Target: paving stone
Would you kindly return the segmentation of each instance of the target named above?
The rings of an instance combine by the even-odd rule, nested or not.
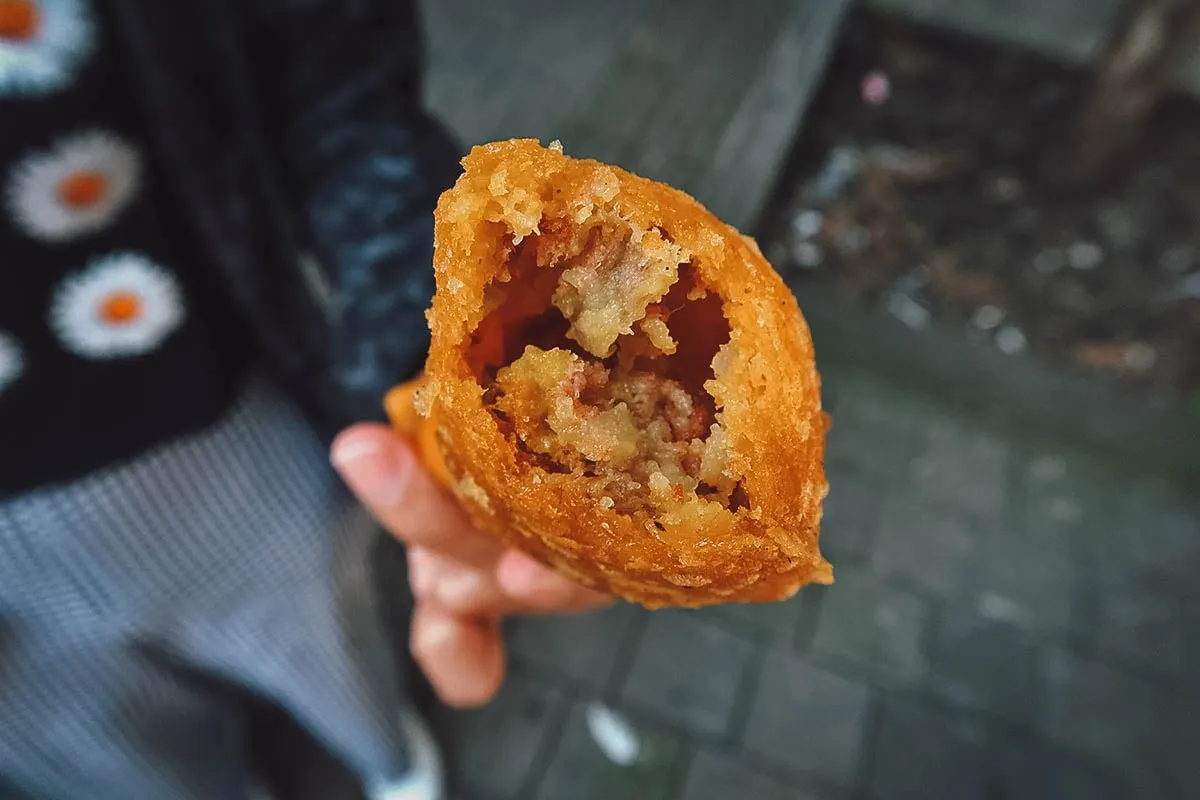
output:
[[[755,638],[770,642],[791,643],[795,638],[802,618],[815,609],[817,593],[803,588],[797,595],[784,601],[765,603],[734,603],[715,607],[710,612],[713,619]]]
[[[1047,689],[1041,709],[1042,725],[1047,734],[1056,741],[1107,762],[1117,771],[1128,776],[1140,793],[1153,792],[1157,796],[1170,796],[1170,788],[1183,779],[1180,770],[1195,770],[1194,755],[1186,765],[1177,759],[1179,742],[1187,741],[1195,745],[1193,722],[1189,722],[1180,698],[1145,680],[1128,675],[1102,663],[1084,659],[1062,649],[1047,652],[1044,666]]]
[[[1200,610],[1183,596],[1183,587],[1176,584],[1182,579],[1159,572],[1155,573],[1125,564],[1103,564],[1086,571],[1082,613],[1094,631],[1095,643],[1104,654],[1141,665],[1150,671],[1180,676],[1185,672],[1188,642],[1200,625]]]
[[[624,686],[622,697],[624,701],[704,736],[722,736],[727,732],[739,688],[753,649],[747,641],[697,616],[675,611],[660,611],[652,614]]]
[[[1042,519],[1028,519],[1022,526],[989,533],[979,544],[981,559],[979,576],[974,586],[974,605],[977,612],[992,620],[1011,623],[1038,631],[1066,631],[1076,627],[1074,613],[1080,588],[1078,560],[1071,543],[1072,533]]]
[[[885,482],[906,469],[913,455],[914,441],[913,430],[928,414],[927,410],[907,396],[900,396],[886,385],[859,377],[834,373],[825,376],[824,385],[825,405],[833,420],[827,439],[825,458],[827,469],[840,469],[875,483]]]
[[[1103,494],[1096,491],[1113,479],[1110,469],[1094,462],[1089,453],[1074,450],[1050,449],[1034,443],[1019,464],[1018,486],[1028,502],[1040,513],[1060,508],[1058,515],[1062,520],[1076,518],[1076,522],[1093,522]],[[1062,500],[1073,500],[1085,516],[1080,517],[1063,512]]]
[[[1188,500],[1169,493],[1163,501],[1144,541],[1146,551],[1154,556],[1149,560],[1150,566],[1159,567],[1178,576],[1191,576],[1200,570],[1200,507],[1194,499]],[[1198,589],[1193,582],[1188,584],[1194,589]],[[1194,595],[1200,598],[1200,590]]]
[[[640,748],[636,761],[627,765],[615,764],[599,748],[588,729],[586,705],[580,703],[573,706],[549,767],[540,782],[536,796],[540,800],[608,800],[612,798],[637,798],[641,800],[655,800],[668,797],[683,751],[682,745],[674,735],[631,717],[625,716],[635,730]]]
[[[1200,690],[1200,685],[1194,685],[1188,694],[1182,695],[1174,709],[1174,713],[1164,725],[1170,727],[1171,737],[1166,745],[1165,768],[1178,795],[1185,798],[1200,798],[1200,768],[1197,764],[1197,754],[1200,750]],[[1193,675],[1191,680],[1198,681],[1197,677]]]
[[[869,694],[865,686],[809,664],[792,654],[775,651],[768,654],[758,686],[757,693],[744,738],[746,748],[789,769],[816,775],[836,785],[849,786],[854,783],[859,765]]]
[[[1018,723],[1031,721],[1042,693],[1040,655],[1034,643],[1019,629],[1012,625],[985,620],[972,614],[953,611],[942,615],[931,643],[929,686],[931,691],[955,704],[990,713]]]
[[[619,603],[602,610],[582,614],[534,616],[517,618],[509,625],[506,638],[515,660],[553,671],[597,689],[603,686],[611,675],[618,655],[631,633],[635,617],[643,611],[624,603]]]
[[[824,796],[792,779],[788,779],[766,774],[747,765],[734,754],[704,748],[699,750],[693,755],[680,800],[732,800],[736,798],[751,798],[755,800],[821,800]]]
[[[463,795],[498,800],[515,799],[529,777],[531,768],[560,724],[565,710],[565,701],[561,695],[539,682],[518,673],[509,674],[497,697],[484,708],[466,711],[441,710],[434,721],[439,732],[445,739],[454,781]]]
[[[918,684],[924,677],[927,667],[923,644],[930,611],[925,600],[887,584],[865,570],[842,570],[831,587],[818,589],[822,595],[821,609],[813,645],[814,652],[840,662],[847,662],[877,682],[890,686],[906,686]]]
[[[1008,447],[1004,442],[959,419],[946,417],[924,427],[919,438],[916,453],[907,472],[909,489],[927,499],[932,499],[967,515],[982,518],[996,518],[1003,512],[1006,498]]]
[[[1103,772],[1095,763],[1038,738],[1003,736],[989,743],[989,754],[992,770],[989,779],[989,797],[1017,800],[1133,800],[1132,791],[1119,774]]]
[[[883,702],[873,734],[871,765],[868,771],[867,796],[875,800],[975,800],[988,797],[989,769],[986,747],[986,730],[977,720],[924,706],[909,698],[890,697]]]
[[[832,467],[827,470],[830,483],[830,493],[824,501],[820,542],[823,553],[837,568],[838,564],[845,561],[860,562],[868,556],[879,523],[880,507],[880,491],[869,482],[862,480],[849,471]]]
[[[890,490],[885,496],[875,545],[871,557],[871,568],[881,575],[898,577],[928,592],[951,599],[963,597],[974,585],[982,566],[979,542],[995,527],[995,521],[974,519],[920,495],[916,495],[902,486]]]
[[[1161,479],[1142,478],[1134,480],[1111,479],[1095,486],[1096,490],[1103,492],[1102,521],[1085,532],[1084,546],[1098,562],[1119,563],[1129,562],[1184,578],[1200,570],[1200,508],[1194,500]]]

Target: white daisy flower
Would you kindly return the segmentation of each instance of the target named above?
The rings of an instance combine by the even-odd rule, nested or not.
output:
[[[24,360],[21,348],[16,339],[5,331],[0,331],[0,393],[16,382],[24,370]]]
[[[84,62],[94,51],[97,43],[96,26],[92,10],[86,0],[0,0],[0,97],[42,95],[66,88],[73,80]]]
[[[101,359],[129,357],[147,353],[162,343],[182,322],[185,313],[180,286],[168,272],[142,255],[131,253],[118,253],[94,259],[83,271],[69,277],[59,286],[53,298],[49,314],[50,325],[66,349],[85,358]]]
[[[97,231],[113,221],[133,199],[140,185],[142,170],[141,157],[133,147],[117,137],[101,131],[91,131],[64,138],[45,151],[28,156],[14,167],[7,188],[7,202],[14,221],[29,236],[47,242],[65,242]]]

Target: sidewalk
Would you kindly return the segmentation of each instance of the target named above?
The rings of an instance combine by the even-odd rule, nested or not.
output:
[[[600,159],[689,192],[731,225],[749,229],[762,211],[824,71],[850,0],[759,0],[734,10],[726,0],[519,0],[491,4],[472,0],[425,0],[420,4],[429,46],[429,67],[424,93],[431,110],[445,120],[465,145],[517,136],[562,141],[567,155]]]
[[[1191,578],[1200,563],[1200,508],[1152,474],[1127,474],[1068,447],[977,424],[969,418],[862,374],[826,373],[827,404],[836,416],[827,459],[832,487],[822,541],[838,575],[834,587],[807,589],[785,604],[649,613],[625,605],[583,617],[517,621],[509,631],[514,673],[497,702],[481,711],[446,714],[464,798],[537,800],[791,798],[1043,798],[1093,800],[1200,796],[1200,770],[1192,754],[1200,743],[1197,624],[1200,620],[1200,590]],[[593,702],[619,710],[635,727],[641,746],[636,763],[622,767],[607,759],[590,735],[585,715]]]
[[[785,604],[649,613],[626,605],[582,617],[517,620],[509,629],[513,671],[498,700],[483,710],[442,715],[463,800],[831,800],[849,798],[1080,800],[1200,797],[1200,714],[1199,589],[1191,577],[1200,567],[1200,506],[1152,470],[1188,470],[1198,462],[1174,423],[1064,381],[1019,375],[962,346],[942,347],[858,322],[813,295],[801,300],[818,338],[833,429],[827,460],[832,487],[822,541],[838,577],[833,588],[812,587]],[[516,134],[563,139],[569,153],[604,158],[691,190],[727,220],[747,227],[765,202],[823,69],[847,0],[772,0],[735,19],[720,0],[698,2],[617,0],[615,5],[524,0],[516,4],[425,2],[431,45],[430,103],[468,143]],[[612,708],[635,727],[639,747],[634,761],[622,767],[602,753],[591,731]],[[1017,407],[1042,430],[1077,430],[1106,456],[1008,424],[1001,428],[957,408]],[[936,401],[909,388],[916,385],[937,386]]]

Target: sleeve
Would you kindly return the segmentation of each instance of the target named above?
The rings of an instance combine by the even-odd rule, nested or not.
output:
[[[331,379],[342,396],[346,418],[380,419],[386,390],[421,368],[429,342],[424,314],[433,293],[432,255],[433,211],[438,195],[455,181],[461,152],[446,130],[421,108],[422,42],[416,9],[410,0],[254,0],[246,33],[266,123],[284,173],[294,184],[289,189],[310,226],[306,236],[329,287],[333,337]]]

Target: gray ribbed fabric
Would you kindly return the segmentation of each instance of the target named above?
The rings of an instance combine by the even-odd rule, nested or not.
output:
[[[397,719],[399,686],[369,578],[367,558],[376,529],[349,499],[330,468],[324,448],[291,406],[266,382],[255,382],[229,417],[205,433],[67,486],[40,491],[0,504],[0,788],[42,800],[154,800],[243,798],[247,792],[244,696],[248,692],[279,703],[368,781],[394,779],[405,772],[405,754]]]

